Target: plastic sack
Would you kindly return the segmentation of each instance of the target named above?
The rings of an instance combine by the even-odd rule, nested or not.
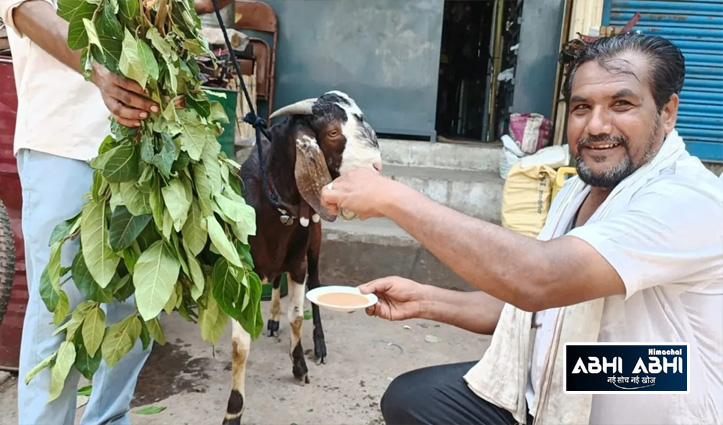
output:
[[[511,114],[509,126],[511,134],[519,146],[521,150],[527,154],[532,154],[536,152],[549,144],[552,131],[552,124],[551,120],[539,114],[534,113],[528,114],[522,114],[517,113]]]
[[[516,162],[512,167],[506,179],[503,191],[502,210],[502,226],[521,234],[533,237],[537,237],[544,225],[551,205],[553,188],[556,177],[556,172],[552,167],[545,165],[538,165],[526,167],[522,167],[520,162]]]
[[[506,178],[514,163],[519,162],[525,155],[525,153],[521,151],[519,147],[511,137],[507,135],[503,135],[502,138],[503,147],[500,151],[499,158],[499,174],[502,179],[506,179]]]

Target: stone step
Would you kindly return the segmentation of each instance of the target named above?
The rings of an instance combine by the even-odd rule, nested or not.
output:
[[[439,168],[417,167],[394,165],[384,165],[383,174],[395,180],[405,184],[426,195],[438,202],[465,214],[485,220],[497,223],[501,222],[501,210],[504,182],[496,172],[486,171],[453,170]]]
[[[501,143],[450,143],[400,140],[394,139],[379,139],[380,148],[384,165],[397,165],[477,171],[499,172],[499,152],[501,148]]]
[[[374,218],[362,221],[345,222],[340,220],[331,223],[323,222],[323,238],[320,262],[320,277],[322,284],[334,284],[354,286],[379,278],[389,276],[400,276],[424,283],[451,289],[470,290],[470,286],[456,275],[406,232],[390,220]]]

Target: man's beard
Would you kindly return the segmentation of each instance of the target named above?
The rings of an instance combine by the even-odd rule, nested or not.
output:
[[[652,131],[645,146],[645,151],[641,163],[636,165],[630,155],[628,139],[623,136],[594,136],[589,138],[581,139],[578,144],[578,154],[576,157],[576,167],[578,175],[583,182],[594,187],[613,188],[623,180],[634,173],[638,169],[650,160],[656,152],[654,150],[656,135],[659,129],[661,116],[657,114]],[[602,172],[593,172],[585,163],[581,154],[582,148],[590,142],[619,142],[625,151],[625,156],[621,162],[615,166]]]

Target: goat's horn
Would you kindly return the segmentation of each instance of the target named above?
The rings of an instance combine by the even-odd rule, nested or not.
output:
[[[290,105],[288,105],[274,112],[270,115],[270,119],[283,115],[291,115],[295,114],[304,115],[312,115],[312,108],[317,99],[315,98],[310,98],[308,99],[302,100]]]

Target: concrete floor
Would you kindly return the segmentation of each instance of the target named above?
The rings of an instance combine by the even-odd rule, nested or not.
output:
[[[296,424],[371,425],[384,424],[379,408],[380,398],[392,378],[409,370],[431,365],[480,359],[490,339],[442,324],[419,320],[391,322],[369,317],[362,310],[350,314],[321,310],[329,355],[326,364],[317,366],[313,360],[312,321],[305,321],[302,344],[307,354],[311,382],[302,387],[293,380],[288,352],[289,342],[288,323],[282,315],[280,341],[263,335],[253,343],[248,365],[246,381],[247,406],[242,423],[247,424],[290,425]],[[162,321],[168,343],[164,346],[155,346],[139,380],[132,406],[133,411],[143,406],[161,406],[166,410],[153,415],[132,415],[133,423],[139,425],[221,424],[230,388],[230,325],[226,330],[214,354],[209,344],[202,340],[196,326],[177,316],[164,316]],[[0,385],[0,424],[17,424],[16,397],[17,376],[12,376]],[[268,313],[270,302],[263,302],[265,317]],[[84,410],[81,406],[78,411],[78,419]],[[282,303],[285,312],[287,298]]]

